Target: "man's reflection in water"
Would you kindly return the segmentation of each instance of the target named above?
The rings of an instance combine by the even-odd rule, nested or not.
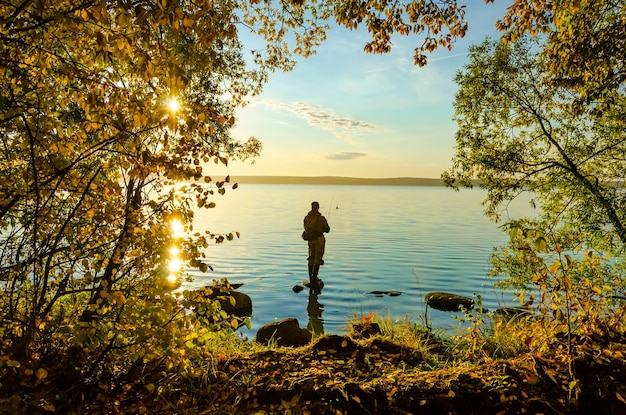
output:
[[[307,312],[309,319],[307,329],[315,334],[320,335],[324,333],[322,314],[323,308],[323,304],[319,304],[318,297],[321,293],[321,288],[310,288],[309,293],[307,308]]]

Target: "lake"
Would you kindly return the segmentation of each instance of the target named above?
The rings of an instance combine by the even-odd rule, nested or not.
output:
[[[240,239],[210,246],[207,251],[207,261],[215,269],[206,273],[194,272],[195,282],[185,284],[182,289],[195,288],[211,284],[213,279],[227,278],[230,282],[244,284],[239,290],[249,295],[253,301],[252,332],[244,329],[243,333],[251,338],[261,325],[288,317],[298,318],[301,327],[312,324],[319,332],[340,333],[347,331],[347,322],[354,317],[373,313],[394,319],[408,318],[416,322],[423,318],[425,310],[424,295],[432,291],[444,291],[467,296],[482,295],[484,306],[490,309],[516,305],[512,293],[503,294],[493,288],[493,280],[486,278],[492,248],[505,244],[509,236],[483,216],[482,201],[487,193],[478,189],[455,191],[446,187],[411,186],[281,185],[244,184],[216,198],[217,208],[197,212],[195,229],[222,233],[240,231]],[[301,239],[303,219],[315,199],[320,203],[320,210],[329,222],[332,231],[327,235],[325,261],[318,275],[326,284],[318,296],[306,289],[296,294],[291,288],[307,279],[307,243]],[[435,327],[455,327],[459,324],[452,317],[453,313],[428,309],[428,318]],[[399,291],[399,296],[374,296],[371,291]],[[515,214],[531,214],[530,206],[521,203]]]

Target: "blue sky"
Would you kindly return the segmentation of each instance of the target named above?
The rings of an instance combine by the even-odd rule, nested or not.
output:
[[[437,178],[448,168],[453,155],[456,124],[453,120],[454,77],[467,61],[467,46],[480,43],[489,35],[496,38],[495,21],[504,15],[508,0],[486,5],[482,0],[468,0],[467,14],[469,30],[465,38],[458,41],[452,51],[442,50],[430,55],[428,66],[420,68],[413,65],[413,48],[421,43],[421,38],[395,37],[391,54],[375,55],[362,52],[369,35],[365,30],[352,31],[342,28],[332,29],[315,56],[303,60],[290,72],[272,74],[263,92],[244,108],[238,111],[234,136],[241,140],[253,135],[263,142],[263,152],[256,162],[231,162],[227,168],[212,168],[210,174],[315,176],[377,177],[414,177]]]

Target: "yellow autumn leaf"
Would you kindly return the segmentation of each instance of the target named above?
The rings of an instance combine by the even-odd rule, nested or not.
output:
[[[561,268],[561,264],[558,260],[557,262],[553,263],[549,268],[550,273],[554,274],[555,273]]]
[[[456,396],[455,392],[451,390],[448,393],[448,397],[453,398]]]
[[[155,385],[151,383],[145,386],[147,390],[151,393],[153,393],[155,389]]]
[[[111,296],[113,301],[113,303],[120,305],[124,304],[126,301],[126,299],[124,295],[121,291],[114,291]]]

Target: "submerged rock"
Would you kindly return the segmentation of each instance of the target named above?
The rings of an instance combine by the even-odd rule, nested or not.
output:
[[[219,301],[222,309],[226,311],[228,314],[240,317],[249,316],[252,314],[252,304],[251,297],[246,294],[236,291],[229,291],[228,296],[234,298],[234,306],[231,302],[229,298],[220,298]]]
[[[225,311],[227,314],[238,317],[244,317],[252,315],[252,302],[251,297],[244,293],[235,290],[243,284],[237,284],[227,285],[217,284],[219,285],[205,287],[195,292],[206,299],[215,300],[219,301],[221,309]],[[197,296],[196,299],[191,299],[191,304],[197,309],[201,302]]]
[[[401,292],[397,291],[372,291],[368,293],[371,294],[372,294],[378,297],[383,297],[384,295],[393,296],[397,296],[401,295]]]
[[[273,322],[262,326],[258,329],[256,337],[256,342],[262,344],[267,345],[270,341],[274,341],[278,346],[286,346],[297,347],[306,345],[311,341],[312,335],[308,330],[300,328],[298,320],[295,318],[288,318],[277,322]]]
[[[472,310],[476,302],[471,298],[455,294],[443,292],[432,292],[425,295],[425,301],[428,306],[441,311],[460,311],[461,309]]]

